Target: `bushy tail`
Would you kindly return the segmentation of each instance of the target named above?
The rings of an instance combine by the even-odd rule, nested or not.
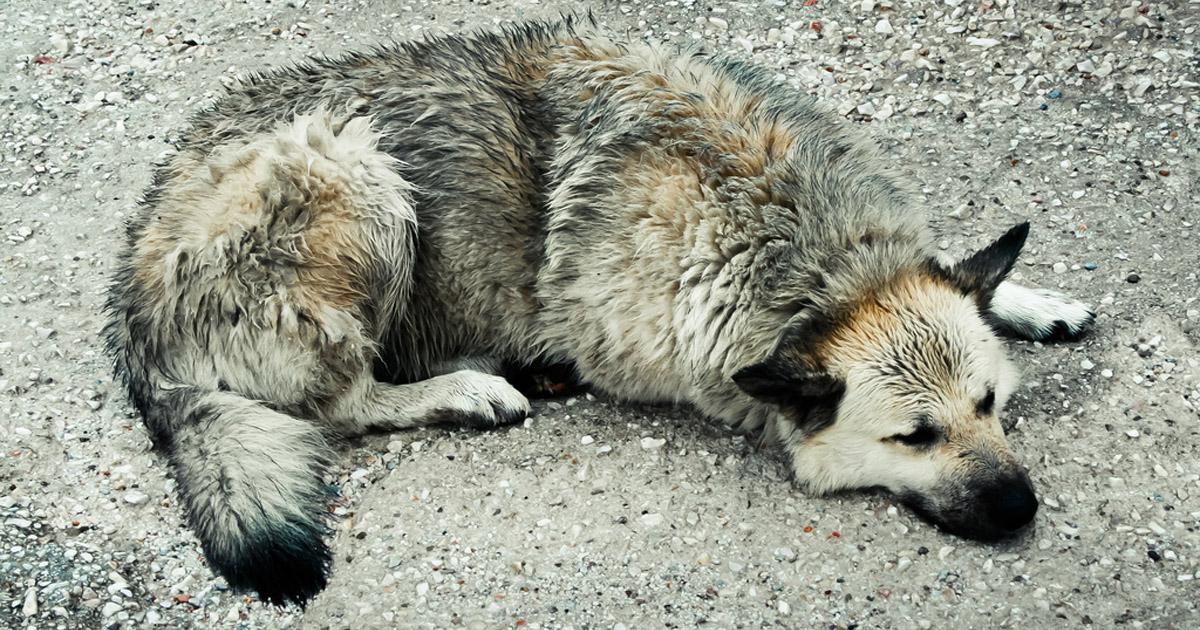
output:
[[[235,588],[256,590],[263,600],[277,604],[292,602],[303,605],[326,585],[331,555],[324,538],[328,533],[326,506],[329,494],[322,480],[329,450],[318,427],[232,393],[206,391],[184,386],[158,398],[159,413],[173,416],[175,428],[164,441],[190,525],[198,537],[211,566]]]

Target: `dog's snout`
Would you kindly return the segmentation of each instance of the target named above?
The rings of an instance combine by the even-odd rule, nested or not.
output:
[[[1020,529],[1033,520],[1038,508],[1038,501],[1031,484],[1024,475],[995,485],[984,491],[982,498],[989,520],[998,527],[1010,532]]]

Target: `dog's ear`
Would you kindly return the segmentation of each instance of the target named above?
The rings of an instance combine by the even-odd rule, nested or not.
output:
[[[833,321],[802,310],[785,328],[771,353],[762,361],[739,369],[731,376],[734,383],[745,393],[761,401],[778,406],[781,412],[791,419],[796,430],[792,436],[808,437],[835,423],[838,408],[846,389],[845,381],[823,369],[818,350],[820,341],[828,336],[834,327]]]
[[[845,391],[845,383],[840,379],[826,372],[812,369],[790,358],[785,348],[783,352],[776,352],[763,361],[740,369],[732,377],[734,381],[744,392],[761,401],[777,405],[782,413],[794,422],[795,432],[791,435],[804,439],[833,424],[836,420],[837,410]]]
[[[786,327],[772,352],[762,361],[739,369],[732,376],[732,380],[747,394],[762,401],[789,407],[806,407],[821,403],[836,403],[841,397],[846,385],[839,379],[820,368],[814,350],[818,337],[828,333],[830,323],[807,315]]]
[[[948,281],[965,294],[974,296],[980,304],[986,306],[999,285],[1007,276],[1014,266],[1028,235],[1030,226],[1027,221],[1012,228],[994,242],[963,260],[949,267],[945,267],[937,263],[933,263],[934,272]]]
[[[782,361],[777,356],[772,356],[762,362],[745,367],[737,371],[732,378],[742,391],[757,399],[767,402],[787,406],[809,406],[817,402],[836,402],[844,392],[845,386],[841,380],[823,371],[814,371]]]

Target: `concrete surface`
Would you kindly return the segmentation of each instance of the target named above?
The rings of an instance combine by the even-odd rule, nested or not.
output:
[[[1031,468],[1044,502],[1033,533],[1009,544],[986,547],[940,534],[882,495],[807,496],[792,486],[777,455],[681,409],[638,407],[587,397],[539,403],[527,425],[488,433],[438,429],[375,437],[345,446],[335,481],[342,490],[332,583],[305,611],[271,609],[213,579],[181,518],[170,480],[99,351],[100,305],[125,218],[186,117],[236,73],[386,40],[468,29],[580,7],[568,1],[96,1],[4,0],[0,19],[0,627],[57,627],[665,627],[1200,627],[1200,448],[1196,199],[1200,1],[1149,2],[954,0],[715,2],[684,0],[595,4],[599,21],[632,37],[689,41],[752,58],[867,128],[917,182],[951,252],[961,252],[1025,218],[1035,227],[1017,274],[1028,283],[1065,289],[1099,308],[1096,332],[1078,345],[1011,344],[1025,381],[1009,410],[1012,441]]]

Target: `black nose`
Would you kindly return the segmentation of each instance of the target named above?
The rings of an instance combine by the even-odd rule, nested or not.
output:
[[[1038,501],[1028,478],[1021,477],[997,484],[984,492],[982,497],[989,519],[994,525],[1008,531],[1015,531],[1027,525],[1035,517],[1038,507]]]

